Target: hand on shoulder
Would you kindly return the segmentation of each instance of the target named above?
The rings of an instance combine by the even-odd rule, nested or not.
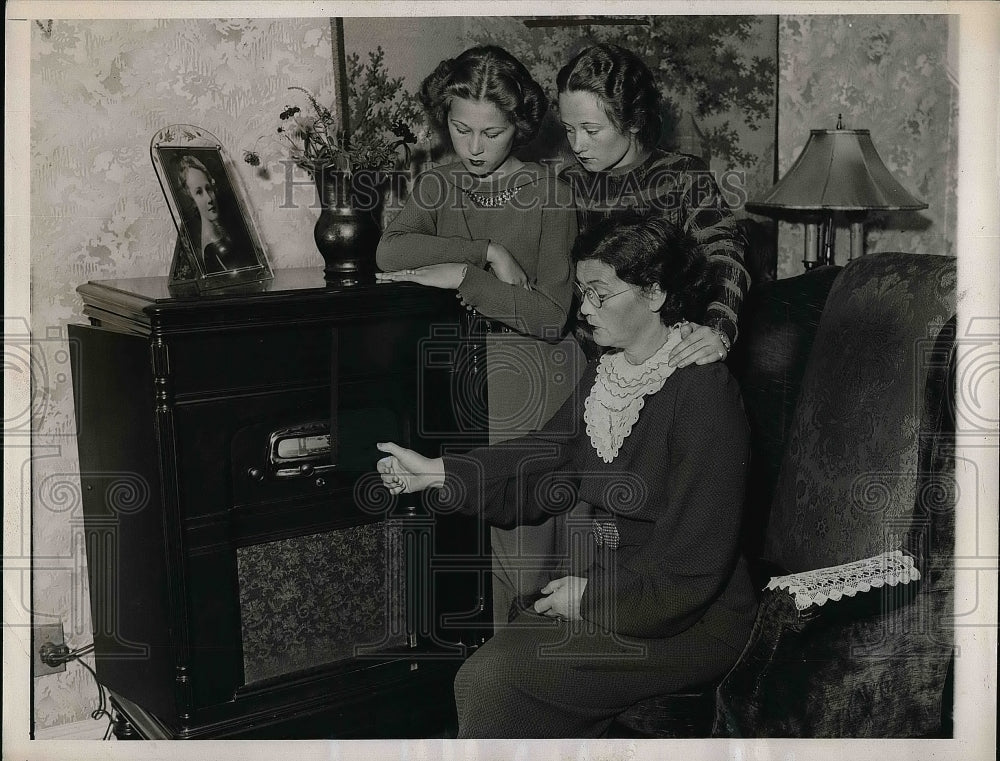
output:
[[[670,365],[680,368],[692,364],[703,365],[726,360],[731,346],[728,337],[718,328],[692,323],[685,323],[680,328],[682,339],[671,351],[668,361]]]

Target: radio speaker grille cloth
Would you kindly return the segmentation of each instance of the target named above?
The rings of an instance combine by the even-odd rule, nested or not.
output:
[[[401,530],[397,522],[386,521],[238,548],[237,556],[244,659],[244,675],[246,684],[388,648],[399,648],[406,642],[405,561]]]

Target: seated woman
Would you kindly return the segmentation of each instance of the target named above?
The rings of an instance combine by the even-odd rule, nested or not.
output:
[[[432,489],[431,500],[444,508],[480,514],[493,525],[508,527],[518,521],[540,521],[583,500],[594,506],[588,541],[572,544],[569,569],[541,590],[543,594],[467,660],[454,680],[460,737],[586,737],[602,735],[616,715],[643,698],[681,690],[721,677],[736,661],[749,635],[756,610],[755,596],[738,543],[748,452],[748,432],[738,385],[722,362],[675,368],[666,359],[681,339],[677,321],[701,319],[712,288],[711,266],[690,239],[663,218],[600,224],[580,236],[572,250],[583,315],[605,353],[586,370],[576,391],[546,426],[535,433],[458,456],[430,459],[392,443],[378,445],[388,455],[377,464],[383,482],[393,494]]]

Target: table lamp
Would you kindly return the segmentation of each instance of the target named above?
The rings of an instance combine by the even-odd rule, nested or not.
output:
[[[777,217],[789,213],[804,215],[806,228],[803,264],[809,269],[818,264],[834,264],[834,213],[844,213],[850,225],[851,244],[850,259],[864,255],[864,221],[869,211],[912,210],[926,209],[928,205],[915,198],[895,180],[883,163],[872,142],[869,130],[844,129],[839,116],[836,130],[813,129],[807,143],[791,168],[782,179],[760,198],[745,203],[748,211]]]

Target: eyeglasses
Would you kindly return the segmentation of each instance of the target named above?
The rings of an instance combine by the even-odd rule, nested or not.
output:
[[[632,289],[628,288],[612,294],[603,295],[597,292],[593,286],[581,286],[578,282],[574,282],[575,287],[582,297],[586,298],[589,303],[596,308],[600,309],[606,301],[616,296],[627,292]]]

